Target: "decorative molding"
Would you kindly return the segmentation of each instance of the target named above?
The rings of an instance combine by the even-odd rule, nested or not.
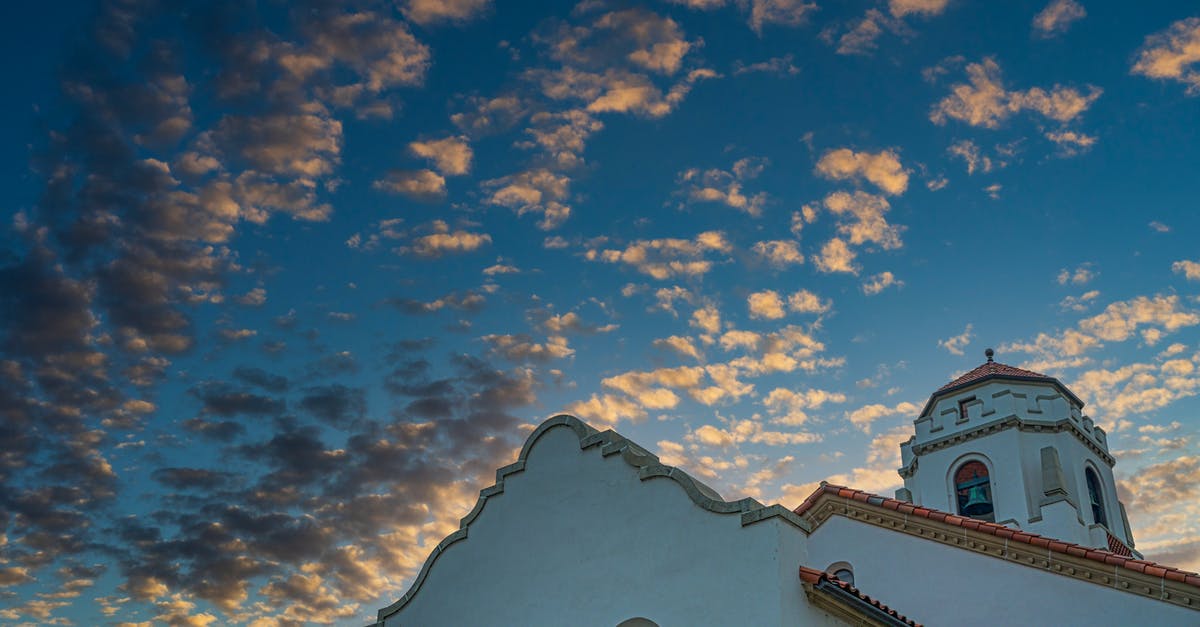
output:
[[[1125,568],[1117,563],[1106,563],[1080,556],[1055,551],[1049,548],[1050,539],[1046,539],[1046,546],[1012,542],[1005,538],[919,516],[873,506],[856,500],[824,493],[801,515],[816,529],[835,515],[921,538],[1055,574],[1200,611],[1200,591],[1194,586]]]
[[[601,432],[571,415],[559,414],[543,422],[529,435],[518,456],[518,460],[497,470],[495,484],[480,491],[480,497],[470,512],[460,520],[460,528],[441,541],[428,557],[408,590],[399,600],[378,611],[375,627],[384,627],[387,618],[396,614],[417,594],[436,560],[450,545],[468,538],[470,525],[478,519],[489,500],[503,493],[506,479],[525,470],[526,462],[535,443],[546,433],[557,426],[571,428],[578,438],[581,451],[597,447],[605,458],[617,455],[631,467],[637,470],[639,479],[643,481],[659,477],[673,480],[697,506],[707,511],[719,514],[740,514],[740,525],[746,526],[772,518],[778,518],[806,532],[811,532],[813,528],[809,522],[781,505],[766,506],[749,496],[735,501],[724,501],[717,492],[680,469],[662,464],[657,456],[610,429]]]
[[[921,444],[914,442],[911,448],[914,457],[1011,428],[1016,428],[1023,432],[1050,433],[1069,431],[1090,450],[1111,467],[1115,464],[1115,459],[1106,451],[1101,448],[1068,418],[1053,423],[1027,422],[1014,414],[1004,419],[982,425],[973,429],[960,432]],[[903,477],[905,469],[900,469]]]

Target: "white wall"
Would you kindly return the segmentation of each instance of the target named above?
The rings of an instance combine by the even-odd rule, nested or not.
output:
[[[858,588],[919,622],[932,626],[969,624],[1042,625],[1148,625],[1163,626],[1200,624],[1200,612],[987,556],[835,515],[822,524],[809,538],[809,554],[814,568],[823,569],[832,562],[845,561],[851,563]]]
[[[386,627],[440,625],[591,625],[612,627],[629,618],[645,617],[664,627],[694,625],[831,625],[839,623],[808,604],[796,571],[808,559],[804,532],[776,517],[743,528],[739,514],[717,514],[699,507],[672,478],[659,477],[641,481],[636,470],[617,454],[602,458],[599,445],[581,451],[577,434],[567,426],[549,428],[531,448],[524,471],[506,477],[503,492],[489,498],[481,514],[470,524],[467,538],[448,546],[435,562],[414,597],[397,614],[387,619]]]

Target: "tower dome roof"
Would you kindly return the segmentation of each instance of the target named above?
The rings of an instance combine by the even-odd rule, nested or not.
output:
[[[1081,400],[1057,379],[1048,375],[994,361],[993,357],[994,353],[989,347],[985,353],[987,360],[979,366],[965,373],[937,389],[928,400],[920,415],[924,416],[931,408],[935,399],[945,394],[960,390],[993,379],[1002,379],[1031,382],[1039,382],[1051,384],[1057,388],[1072,401],[1082,408],[1084,404]]]

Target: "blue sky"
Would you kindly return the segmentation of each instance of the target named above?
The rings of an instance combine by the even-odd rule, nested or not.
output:
[[[413,0],[390,3],[115,2],[40,9],[5,7],[5,55],[12,60],[1,159],[9,176],[6,226],[0,241],[0,433],[0,624],[360,625],[402,594],[421,563],[540,420],[563,410],[632,438],[731,497],[797,505],[823,479],[889,495],[898,485],[899,445],[928,394],[996,349],[998,361],[1058,376],[1107,430],[1138,548],[1153,560],[1200,569],[1200,457],[1196,452],[1200,342],[1200,211],[1200,14],[1183,3],[891,1],[691,0],[645,4]]]

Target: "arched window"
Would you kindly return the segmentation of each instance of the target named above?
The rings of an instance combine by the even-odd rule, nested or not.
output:
[[[988,469],[981,461],[968,461],[958,468],[954,476],[955,489],[959,514],[988,521],[994,521],[993,504]]]
[[[628,619],[618,624],[617,627],[659,627],[658,624],[648,619],[641,617],[637,617]]]
[[[1103,497],[1103,493],[1100,482],[1096,474],[1090,467],[1085,470],[1085,476],[1092,513],[1093,520],[1095,523],[1107,526]]]
[[[854,577],[853,568],[848,562],[840,561],[832,564],[826,568],[826,573],[836,578],[853,586],[855,582]]]

